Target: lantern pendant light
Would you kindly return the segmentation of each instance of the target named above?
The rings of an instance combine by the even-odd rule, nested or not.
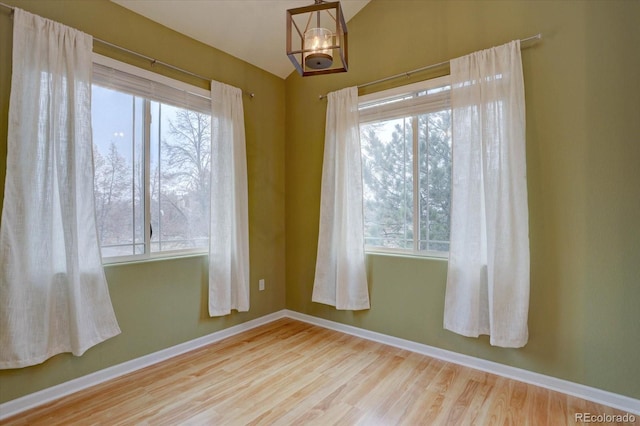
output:
[[[347,41],[347,30],[342,9],[339,2],[328,2],[321,0],[315,0],[315,4],[309,6],[291,9],[287,10],[287,55],[300,75],[306,76],[342,72],[346,72],[348,68]]]

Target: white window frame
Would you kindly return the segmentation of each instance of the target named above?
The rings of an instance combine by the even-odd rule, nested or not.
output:
[[[160,259],[207,254],[209,249],[203,248],[172,250],[157,252],[151,252],[151,237],[150,233],[151,215],[151,195],[148,186],[150,178],[150,135],[145,131],[144,140],[144,177],[145,185],[144,202],[145,234],[144,239],[145,253],[120,256],[102,257],[102,264],[126,263],[139,261]],[[98,64],[161,84],[205,98],[211,99],[211,91],[204,89],[143,69],[93,52],[93,64]],[[147,113],[145,117],[145,128],[149,128],[151,116]]]
[[[450,85],[450,75],[439,77],[389,89],[360,96],[358,99],[359,106],[372,102],[377,102],[398,97],[404,95],[410,95],[422,91]],[[370,253],[406,256],[427,257],[443,259],[448,259],[449,251],[422,250],[418,250],[419,244],[419,238],[414,238],[413,249],[391,248],[365,245],[365,252]],[[414,177],[419,175],[418,166],[418,161],[413,161],[413,197],[417,200],[419,189],[419,180]],[[414,210],[413,214],[415,226],[415,218],[419,216],[418,207],[418,203],[414,202]],[[413,152],[418,153],[417,138],[413,139]]]

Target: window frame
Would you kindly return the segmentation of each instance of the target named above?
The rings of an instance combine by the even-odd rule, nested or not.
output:
[[[374,102],[378,102],[399,97],[403,95],[410,95],[418,92],[451,85],[451,79],[449,74],[444,76],[438,77],[393,88],[358,96],[358,102],[359,110],[362,105]],[[449,255],[449,251],[426,250],[419,250],[420,238],[414,235],[413,242],[413,247],[410,249],[375,246],[365,244],[365,253],[426,258],[448,259]],[[413,184],[413,200],[419,199],[419,180],[414,177],[419,175],[417,156],[418,151],[417,120],[413,120],[414,134],[412,142],[412,147],[414,154],[414,161],[412,162]],[[413,224],[415,229],[416,222],[414,218],[419,217],[419,202],[413,201]],[[359,122],[360,125],[373,122],[369,120],[363,122],[361,119]],[[406,115],[406,117],[416,117],[416,115]]]
[[[192,248],[151,252],[151,193],[149,189],[149,184],[151,177],[151,137],[150,132],[151,126],[150,99],[144,98],[144,133],[143,137],[144,145],[144,181],[145,185],[144,198],[144,253],[105,257],[102,253],[102,245],[100,246],[102,263],[107,264],[127,263],[151,260],[155,260],[179,257],[203,255],[208,253],[208,248]],[[206,98],[211,99],[211,91],[194,86],[117,60],[93,52],[92,63],[112,68],[119,71],[195,95]]]

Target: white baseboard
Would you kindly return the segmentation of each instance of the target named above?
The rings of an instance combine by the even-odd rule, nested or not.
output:
[[[0,420],[13,416],[27,410],[44,404],[90,387],[121,376],[204,346],[285,317],[287,313],[283,310],[209,334],[171,347],[80,377],[4,403],[0,404]]]
[[[292,311],[286,309],[285,316],[294,319],[355,336],[407,350],[490,373],[577,397],[622,410],[631,414],[640,415],[640,400],[565,380],[478,358],[395,337]]]
[[[0,420],[13,416],[19,413],[62,397],[146,367],[198,348],[285,317],[297,320],[414,352],[545,388],[574,396],[619,409],[631,414],[640,415],[640,400],[541,374],[445,350],[403,339],[359,328],[288,310],[282,310],[247,322],[147,355],[116,365],[4,403],[0,404]]]

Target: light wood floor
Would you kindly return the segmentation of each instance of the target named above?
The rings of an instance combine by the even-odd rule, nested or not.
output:
[[[423,425],[552,425],[575,424],[574,414],[585,412],[596,414],[625,414],[613,409],[537,387],[289,319],[282,319],[266,325],[42,406],[5,421],[6,425],[179,425],[298,425],[302,424]]]

